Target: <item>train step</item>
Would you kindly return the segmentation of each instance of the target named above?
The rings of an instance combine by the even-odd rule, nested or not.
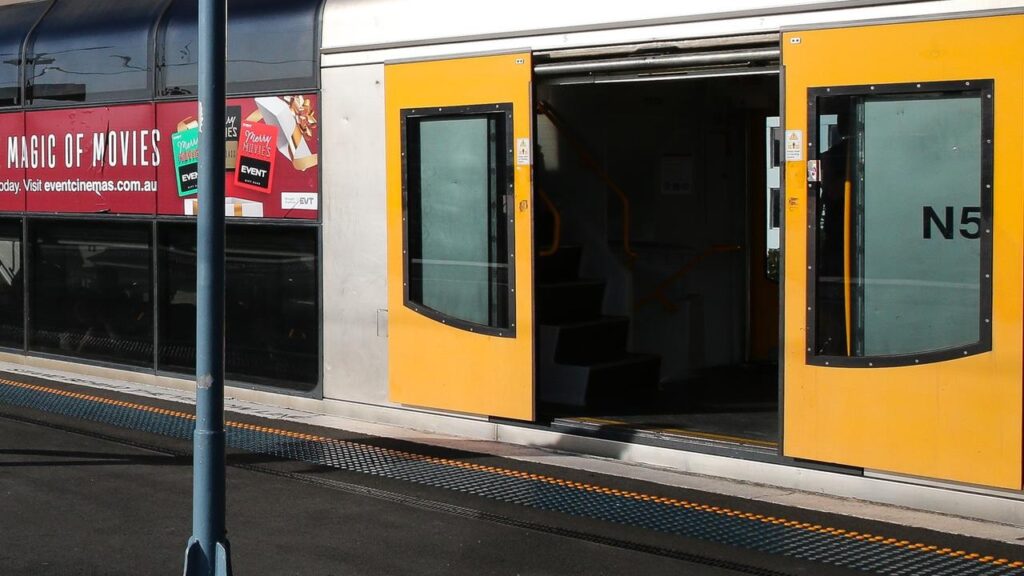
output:
[[[542,364],[541,369],[545,371],[538,380],[540,384],[538,392],[539,400],[547,404],[589,409],[642,403],[653,398],[656,393],[660,369],[660,357],[648,354],[629,354],[621,358],[604,362],[588,364],[572,364],[552,363]]]
[[[536,287],[536,323],[541,324],[558,324],[596,319],[600,317],[603,304],[605,285],[603,280],[582,279],[557,282],[538,283]]]
[[[555,253],[547,256],[538,255],[535,260],[535,277],[539,283],[572,281],[579,278],[579,273],[582,254],[582,247],[578,245],[561,245]]]
[[[601,317],[597,319],[559,324],[539,325],[538,330],[538,348],[544,356],[556,362],[567,364],[589,364],[625,357],[629,328],[629,319],[625,317]]]

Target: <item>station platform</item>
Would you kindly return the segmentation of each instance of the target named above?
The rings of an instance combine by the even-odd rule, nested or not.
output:
[[[820,574],[997,575],[1024,574],[1024,528],[806,494],[780,494],[770,487],[736,483],[517,446],[423,433],[232,401],[227,415],[228,471],[228,535],[236,574]],[[47,378],[0,371],[0,571],[4,574],[153,574],[180,571],[191,522],[191,439],[195,422],[187,394],[130,385],[91,387],[86,380]]]

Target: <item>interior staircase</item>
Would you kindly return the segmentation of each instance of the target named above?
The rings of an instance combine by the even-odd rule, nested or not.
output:
[[[580,278],[580,268],[583,251],[582,246],[560,245],[561,216],[557,207],[544,192],[540,181],[546,177],[542,153],[538,150],[535,155],[536,194],[548,207],[535,213],[535,281],[536,369],[537,395],[541,407],[554,406],[556,411],[583,413],[652,402],[656,396],[660,374],[660,357],[648,354],[633,354],[628,351],[630,318],[604,315],[603,308],[606,280]],[[623,221],[623,251],[627,258],[635,256],[630,247],[628,196],[612,180],[601,165],[567,127],[548,102],[538,101],[537,113],[548,119],[569,147],[575,151],[583,166],[594,173],[621,200]]]
[[[628,346],[630,320],[626,317],[604,315],[602,311],[606,281],[602,279],[580,278],[580,265],[583,251],[580,246],[562,245],[552,255],[535,257],[535,297],[536,355],[538,395],[541,404],[579,413],[651,402],[657,391],[661,360],[657,355],[629,353]],[[543,222],[538,222],[538,230],[544,230]]]

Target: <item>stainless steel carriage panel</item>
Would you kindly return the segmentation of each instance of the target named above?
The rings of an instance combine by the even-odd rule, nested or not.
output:
[[[322,132],[323,164],[323,255],[324,398],[387,404],[386,275],[386,234],[383,65],[325,69],[322,74],[323,128]]]
[[[549,50],[772,32],[794,26],[809,26],[847,22],[927,17],[931,15],[1010,9],[1024,5],[1020,0],[947,0],[933,1],[855,0],[814,1],[802,0],[724,0],[713,3],[689,3],[653,0],[628,3],[597,2],[588,4],[584,11],[575,4],[531,0],[509,5],[468,0],[440,0],[432,3],[413,0],[327,0],[323,14],[322,65],[329,66],[517,50]]]

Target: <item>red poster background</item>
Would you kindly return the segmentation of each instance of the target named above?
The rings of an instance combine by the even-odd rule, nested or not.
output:
[[[41,181],[43,185],[73,182],[93,182],[110,183],[115,187],[126,184],[152,182],[156,180],[157,168],[151,165],[154,159],[164,163],[170,161],[170,139],[161,135],[157,143],[159,149],[156,153],[150,149],[155,137],[150,135],[154,124],[154,104],[135,105],[25,112],[25,135],[55,136],[55,167],[26,168],[25,179]],[[45,190],[28,192],[26,209],[31,212],[57,212],[151,214],[156,210],[156,191],[105,190],[101,191],[49,191]],[[114,164],[104,161],[94,165],[94,135],[114,133],[114,144],[109,145],[107,152],[115,151]],[[82,156],[77,155],[77,143],[71,151],[72,167],[67,166],[67,136],[74,141],[81,134]],[[128,148],[122,150],[122,134],[129,134]],[[147,160],[143,161],[142,139],[146,140]]]
[[[25,187],[25,170],[8,165],[8,157],[6,153],[8,143],[7,141],[10,136],[19,136],[24,134],[24,113],[19,112],[0,114],[0,134],[4,141],[0,144],[5,152],[0,161],[0,201],[0,211],[25,211],[27,193]],[[11,188],[17,186],[16,191]]]

